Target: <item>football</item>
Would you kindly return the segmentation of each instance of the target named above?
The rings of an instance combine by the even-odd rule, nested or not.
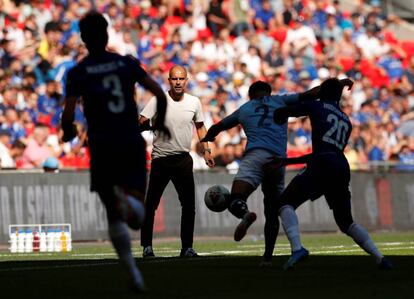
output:
[[[217,212],[221,212],[228,208],[228,204],[229,206],[230,193],[228,189],[221,185],[216,185],[212,186],[206,191],[204,199],[206,206],[212,211]]]

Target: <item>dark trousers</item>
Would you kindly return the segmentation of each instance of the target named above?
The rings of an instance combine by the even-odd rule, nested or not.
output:
[[[182,244],[182,248],[188,248],[193,246],[193,239],[195,216],[195,187],[193,173],[193,162],[191,156],[187,153],[180,154],[154,159],[152,162],[148,189],[145,202],[146,211],[146,215],[144,223],[141,229],[141,246],[152,246],[154,220],[155,212],[158,207],[162,195],[170,179],[177,191],[182,210],[181,219],[181,231],[180,235]]]

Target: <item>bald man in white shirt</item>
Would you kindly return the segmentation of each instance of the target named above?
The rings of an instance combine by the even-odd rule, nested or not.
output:
[[[204,137],[207,131],[204,125],[201,103],[200,99],[185,92],[186,85],[188,80],[186,68],[176,65],[169,70],[169,78],[170,90],[166,93],[167,101],[167,109],[165,123],[171,134],[171,138],[167,140],[154,135],[151,169],[148,189],[145,201],[146,217],[141,232],[141,244],[143,248],[143,258],[155,257],[152,245],[154,220],[155,212],[160,202],[161,196],[170,180],[176,189],[182,207],[181,224],[181,238],[182,246],[180,257],[186,258],[198,256],[193,247],[193,239],[195,216],[195,187],[193,173],[193,161],[189,153],[191,149],[191,142],[193,134],[193,123],[196,128],[197,134],[200,140]],[[152,98],[140,114],[140,125],[143,127],[156,117],[156,99]],[[216,166],[207,142],[202,142],[205,163],[210,167]]]

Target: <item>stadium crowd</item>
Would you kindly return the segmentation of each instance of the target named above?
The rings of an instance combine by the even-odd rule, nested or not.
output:
[[[58,142],[62,132],[59,126],[65,87],[65,80],[68,70],[84,57],[86,50],[79,37],[78,19],[87,11],[93,8],[104,14],[109,22],[109,48],[121,54],[129,54],[138,58],[146,70],[167,90],[168,69],[176,63],[188,68],[189,77],[188,92],[201,98],[206,128],[223,118],[245,102],[249,85],[259,79],[271,83],[274,93],[303,92],[329,77],[349,77],[355,80],[353,91],[344,93],[342,104],[343,110],[352,117],[353,131],[346,153],[352,169],[365,169],[371,165],[391,164],[402,170],[414,170],[414,41],[397,39],[389,26],[401,22],[397,17],[384,15],[377,0],[362,1],[353,11],[343,10],[338,0],[97,0],[35,1],[13,0],[0,0],[0,168],[40,168],[49,157],[59,161],[60,167],[87,168],[89,160],[86,133],[86,124],[81,111],[77,110],[78,137],[70,143]],[[239,127],[220,134],[212,145],[217,166],[224,166],[230,171],[236,170],[245,145],[245,136]],[[288,156],[294,156],[311,152],[310,124],[308,118],[289,120]],[[199,150],[201,145],[194,139],[193,159],[195,169],[207,169]],[[145,106],[151,95],[137,85],[137,98],[139,109]],[[145,133],[150,152],[151,133]]]

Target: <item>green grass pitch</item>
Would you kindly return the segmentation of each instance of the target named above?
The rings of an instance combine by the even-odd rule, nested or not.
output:
[[[287,299],[294,298],[334,298],[366,298],[402,299],[414,297],[414,232],[400,233],[387,232],[372,234],[382,252],[391,258],[395,265],[395,269],[391,271],[381,271],[377,269],[374,261],[361,250],[348,238],[340,234],[305,234],[302,241],[311,253],[311,257],[295,268],[285,272],[281,270],[282,264],[288,259],[289,247],[285,236],[279,237],[272,268],[260,268],[259,264],[264,246],[263,239],[249,236],[240,243],[233,242],[230,238],[196,238],[194,247],[203,257],[196,259],[178,259],[180,246],[178,241],[157,240],[153,245],[157,258],[149,260],[142,260],[138,242],[134,241],[134,252],[138,264],[144,275],[149,291],[139,296],[130,293],[126,287],[123,274],[117,262],[116,257],[109,243],[73,243],[74,250],[69,253],[56,253],[10,254],[5,246],[0,252],[0,298],[160,298],[164,299],[183,298],[193,299],[212,298],[240,299],[281,298]]]

